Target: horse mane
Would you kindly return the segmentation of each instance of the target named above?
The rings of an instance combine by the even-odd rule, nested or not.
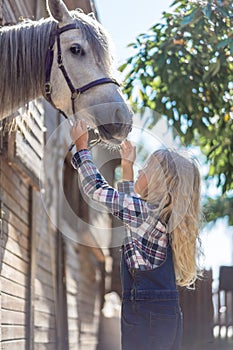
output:
[[[4,114],[4,110],[13,111],[21,106],[42,95],[45,79],[45,60],[47,51],[49,46],[50,34],[55,28],[56,22],[50,18],[34,21],[26,19],[16,25],[3,27],[0,30],[0,82],[1,80],[0,89],[0,116]],[[112,64],[112,57],[109,51],[109,40],[108,36],[101,25],[90,16],[85,15],[80,10],[70,11],[72,16],[77,24],[77,28],[80,28],[84,36],[90,44],[96,58],[97,64],[103,64],[109,72]]]
[[[45,57],[49,44],[49,39],[51,30],[55,26],[55,22],[48,20],[33,21],[29,20],[24,20],[24,21],[15,25],[1,28],[0,35],[0,50],[1,54],[0,61],[1,66],[0,75],[1,84],[0,85],[0,95],[1,99],[0,104],[1,115],[5,109],[14,111],[15,108],[17,108],[35,98],[40,90],[44,81],[45,69]]]

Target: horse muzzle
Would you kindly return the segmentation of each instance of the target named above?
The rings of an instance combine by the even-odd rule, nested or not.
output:
[[[125,103],[113,102],[111,103],[107,103],[102,106],[102,108],[97,108],[95,111],[95,123],[100,135],[100,138],[104,141],[109,141],[110,143],[119,144],[126,138],[132,129],[133,117],[133,113],[129,107]]]
[[[99,134],[101,139],[106,142],[111,144],[118,145],[127,137],[129,133],[132,129],[132,124],[127,124],[117,123],[111,124],[107,123],[109,124],[105,124],[98,126],[98,128]]]

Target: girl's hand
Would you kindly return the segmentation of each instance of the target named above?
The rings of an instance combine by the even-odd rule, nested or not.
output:
[[[127,140],[126,140],[122,142],[121,147],[120,154],[122,159],[122,163],[129,163],[134,164],[136,157],[136,146],[133,146],[131,142]]]
[[[72,127],[70,133],[71,138],[73,142],[76,146],[77,151],[79,151],[83,149],[87,149],[88,147],[88,132],[86,122],[83,120],[78,120],[80,121],[76,121]]]

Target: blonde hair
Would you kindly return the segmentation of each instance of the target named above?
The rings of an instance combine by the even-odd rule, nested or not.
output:
[[[199,250],[198,241],[200,225],[200,174],[197,165],[194,160],[187,159],[176,152],[165,149],[159,149],[150,156],[146,166],[148,177],[148,186],[141,195],[143,199],[155,205],[155,215],[166,227],[170,237],[170,241],[173,253],[173,259],[177,285],[190,287],[196,280],[200,272],[197,263],[197,254]]]

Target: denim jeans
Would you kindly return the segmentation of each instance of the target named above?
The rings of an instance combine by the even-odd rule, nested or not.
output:
[[[126,265],[123,252],[121,271],[123,295],[122,296],[122,311],[121,320],[122,342],[122,350],[180,350],[182,341],[182,316],[179,305],[178,294],[175,282],[175,277],[172,259],[172,254],[170,245],[167,250],[167,257],[165,262],[159,267],[153,270],[145,271],[134,270],[133,272],[129,272]]]

